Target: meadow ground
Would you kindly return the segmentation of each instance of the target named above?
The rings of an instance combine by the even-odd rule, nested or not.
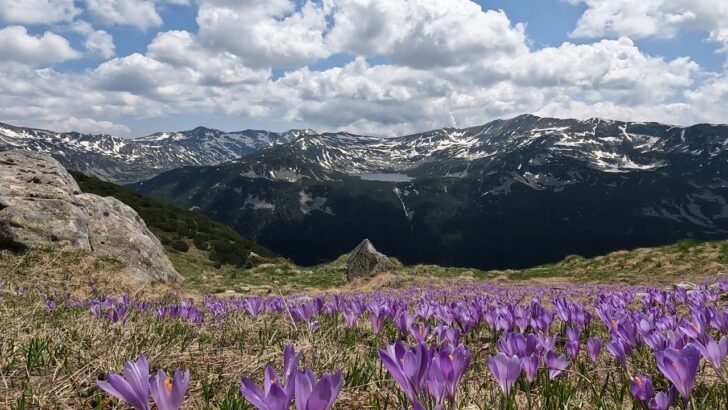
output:
[[[571,257],[560,263],[525,271],[493,272],[428,266],[400,267],[398,273],[341,285],[345,257],[326,265],[303,269],[282,260],[246,269],[194,265],[195,252],[171,256],[174,263],[189,280],[181,284],[140,285],[114,276],[120,265],[76,252],[31,251],[22,253],[0,252],[0,408],[128,408],[96,386],[97,380],[106,380],[108,372],[121,373],[124,363],[144,353],[153,369],[189,369],[190,381],[183,408],[252,409],[239,390],[242,376],[262,386],[267,365],[282,373],[284,347],[290,343],[302,355],[298,368],[310,368],[317,376],[342,370],[343,384],[333,408],[400,409],[420,404],[425,408],[491,408],[608,409],[655,407],[672,391],[674,408],[716,409],[728,407],[724,351],[717,360],[706,353],[696,365],[693,386],[663,371],[664,351],[686,356],[676,362],[690,375],[693,346],[701,354],[710,343],[728,335],[728,283],[719,275],[726,249],[724,243],[682,243],[673,247],[617,253],[598,260]],[[401,365],[418,357],[416,366],[423,378],[403,381],[381,356],[395,343],[404,343],[390,350]],[[662,290],[667,284],[686,282],[717,284],[693,289]],[[635,380],[648,380],[655,390],[634,395]],[[517,360],[516,375],[498,374],[499,364],[505,370]],[[463,364],[443,376],[442,365],[453,361]],[[533,374],[526,370],[528,360],[536,366]],[[593,355],[597,338],[603,348]],[[690,386],[687,398],[680,396]]]

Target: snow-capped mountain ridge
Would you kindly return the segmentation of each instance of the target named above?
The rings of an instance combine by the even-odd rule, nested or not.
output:
[[[194,207],[300,263],[317,263],[337,257],[366,236],[406,263],[433,263],[496,269],[511,267],[504,261],[517,260],[530,265],[557,261],[570,254],[595,255],[616,250],[676,242],[684,238],[728,239],[728,126],[699,125],[684,127],[654,123],[632,123],[594,119],[582,121],[522,116],[464,129],[442,129],[395,138],[379,138],[335,133],[310,135],[276,145],[226,164],[173,170],[133,186],[138,190],[183,207]]]
[[[568,163],[573,169],[575,161],[585,167],[599,172],[616,173],[657,170],[673,162],[683,160],[708,161],[728,148],[728,126],[714,126],[699,125],[684,127],[654,123],[631,123],[599,119],[590,119],[585,121],[544,118],[527,115],[507,120],[497,120],[481,126],[461,129],[447,128],[400,137],[386,138],[363,136],[346,133],[329,133],[312,135],[253,154],[235,161],[239,164],[247,164],[263,169],[262,177],[282,171],[298,173],[307,165],[329,171],[355,175],[359,174],[396,172],[419,176],[476,176],[505,170],[538,173],[533,170],[548,165],[552,172],[558,172],[559,164]],[[562,173],[569,171],[561,166]]]
[[[445,128],[393,138],[358,135],[346,132],[320,133],[307,129],[278,133],[261,130],[229,132],[203,127],[185,131],[157,133],[138,138],[126,139],[112,136],[54,132],[0,124],[0,149],[22,148],[48,152],[69,166],[117,182],[136,182],[179,167],[214,165],[230,161],[239,165],[247,165],[245,172],[251,176],[288,179],[309,178],[337,179],[334,174],[403,173],[415,176],[473,176],[507,170],[540,175],[544,164],[559,165],[576,161],[595,171],[614,173],[658,170],[680,158],[694,157],[698,161],[708,161],[728,148],[728,126],[702,124],[686,127],[646,122],[626,122],[596,118],[585,120],[542,118],[530,114],[467,128]]]
[[[45,130],[19,127],[0,123],[0,149],[26,149],[49,153],[62,162],[66,167],[86,172],[118,183],[128,183],[150,178],[164,171],[185,166],[213,165],[238,158],[272,145],[287,142],[314,132],[311,130],[292,130],[281,133],[253,130],[234,132],[228,132],[202,127],[187,131],[171,132],[162,132],[139,138],[122,138],[104,134],[86,134],[75,132],[57,132]]]

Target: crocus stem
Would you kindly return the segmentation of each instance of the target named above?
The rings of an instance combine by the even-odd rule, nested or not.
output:
[[[728,381],[724,373],[721,369],[714,367],[713,367],[715,371],[718,376],[724,383],[728,384]]]
[[[291,311],[287,303],[286,302],[286,298],[284,298],[282,293],[277,283],[274,282],[278,291],[278,292],[281,297],[283,301],[284,307],[285,307],[294,329],[298,330],[297,326],[294,319],[293,318]]]

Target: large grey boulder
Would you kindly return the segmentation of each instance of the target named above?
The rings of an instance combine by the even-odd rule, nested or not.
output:
[[[376,275],[383,272],[395,270],[395,266],[387,256],[377,251],[368,239],[364,239],[352,252],[347,262],[347,280],[351,280],[358,277],[367,277]]]
[[[161,243],[148,229],[143,221],[134,210],[114,198],[81,193],[77,183],[57,161],[45,154],[17,150],[0,152],[0,246],[17,248],[48,247],[59,249],[68,247],[86,250],[99,257],[115,259],[125,264],[124,275],[140,281],[174,281],[182,279],[164,253]]]

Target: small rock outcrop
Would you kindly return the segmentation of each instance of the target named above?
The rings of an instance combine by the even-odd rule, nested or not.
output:
[[[387,256],[377,251],[368,239],[364,239],[352,252],[347,262],[347,272],[346,279],[350,281],[355,278],[373,276],[383,272],[395,270],[395,265]]]
[[[124,275],[140,281],[176,281],[182,279],[164,253],[161,243],[148,229],[143,221],[133,209],[114,198],[81,193],[79,186],[67,171],[55,160],[46,154],[15,150],[0,152],[0,247],[27,248],[34,247],[73,248],[86,250],[99,257],[115,259],[125,264]]]

